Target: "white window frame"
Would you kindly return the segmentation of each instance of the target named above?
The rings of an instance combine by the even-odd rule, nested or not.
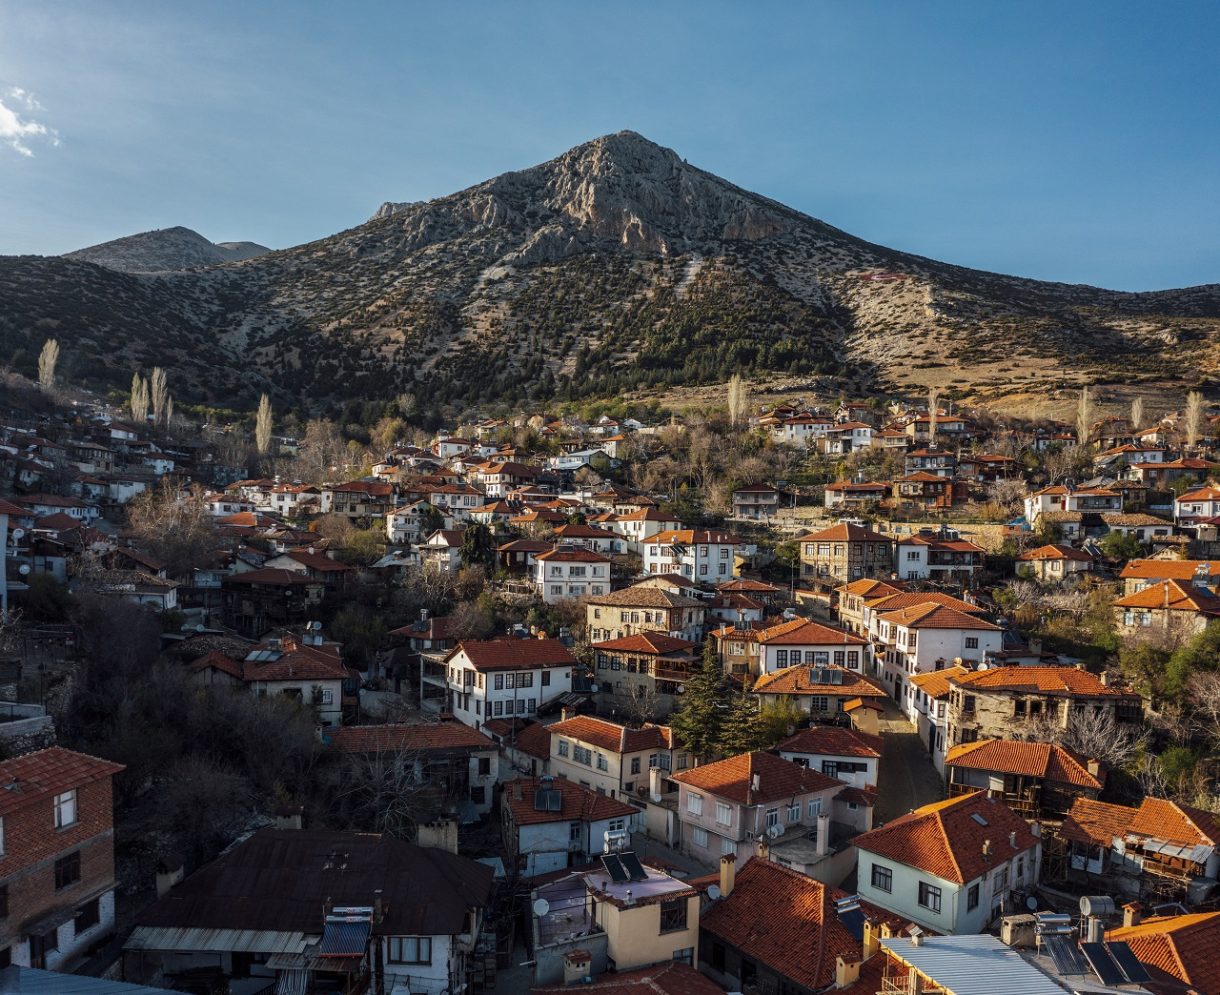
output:
[[[693,792],[689,792],[687,798],[687,810],[690,814],[697,815],[702,815],[703,809],[703,796]]]
[[[54,828],[58,830],[75,825],[78,821],[77,789],[71,789],[55,796],[54,801]]]

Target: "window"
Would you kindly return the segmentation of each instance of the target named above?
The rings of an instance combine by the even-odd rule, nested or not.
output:
[[[0,885],[0,920],[6,919],[9,913],[8,904],[8,885]]]
[[[871,882],[873,887],[888,893],[892,893],[892,869],[879,864],[873,864],[871,871]]]
[[[76,911],[74,923],[75,934],[80,935],[100,922],[100,912],[99,899],[95,898]]]
[[[608,760],[604,754],[599,753],[597,754],[596,763],[597,769],[604,771],[608,771]]]
[[[969,887],[967,894],[967,910],[970,911],[978,907],[980,898],[980,887],[977,882]]]
[[[541,674],[541,686],[549,686],[551,682],[551,674],[549,670],[544,670]]]
[[[478,757],[478,776],[489,776],[491,772],[491,757]]]
[[[76,789],[54,796],[54,825],[57,830],[73,825],[77,822],[77,798]]]
[[[685,897],[661,902],[660,915],[660,932],[665,933],[687,929],[687,911],[688,901]]]
[[[788,823],[794,823],[799,822],[801,815],[801,805],[798,803],[792,803],[787,808],[786,818]]]
[[[1006,865],[998,869],[995,873],[993,881],[993,893],[998,894],[1007,889],[1009,884],[1009,867],[1006,863]]]
[[[1024,880],[1024,856],[1017,859],[1016,868],[1016,879],[1019,884]]]
[[[974,695],[964,695],[962,707],[964,713],[973,714],[975,711],[976,700]]]
[[[765,818],[766,824],[769,829],[779,824],[779,812],[778,808],[767,810]]]
[[[499,700],[494,702],[494,715],[498,717],[503,715],[503,702]]]
[[[940,913],[941,909],[941,900],[942,894],[941,889],[921,881],[918,886],[918,904],[936,913]]]
[[[703,807],[703,797],[695,793],[688,793],[688,813],[695,815],[702,815]]]
[[[1014,717],[1020,718],[1024,718],[1026,714],[1026,702],[1022,699],[1016,699],[1014,702]]]
[[[699,827],[694,827],[692,837],[694,845],[701,848],[706,848],[708,843],[708,834],[706,830]]]
[[[588,766],[592,766],[593,760],[592,750],[574,743],[572,750],[572,757],[574,761]]]
[[[724,855],[732,854],[736,852],[736,843],[733,839],[726,837],[721,837],[721,854]]]
[[[390,937],[388,941],[389,945],[388,959],[391,963],[410,964],[430,964],[432,959],[431,952],[431,937]]]
[[[80,852],[76,851],[56,860],[54,868],[56,890],[60,890],[79,881],[81,876],[80,863]]]
[[[626,820],[622,818],[618,819],[608,820],[608,831],[624,831],[626,828]]]
[[[810,700],[811,710],[822,711],[829,711],[829,696],[812,696]]]
[[[815,799],[811,799],[808,803],[808,817],[811,819],[816,819],[821,813],[822,801],[819,797]]]
[[[683,948],[674,950],[672,958],[674,962],[693,966],[694,952],[694,948]]]
[[[776,650],[776,664],[780,667],[786,667],[788,663],[788,650]]]
[[[720,825],[727,826],[731,825],[731,809],[728,804],[717,802],[716,807],[716,822]]]
[[[581,838],[581,823],[578,821],[569,823],[569,840],[573,842],[579,842]],[[588,787],[588,783],[584,781],[580,781],[583,786]]]
[[[978,637],[965,637],[965,648],[970,649],[977,649],[979,645]]]

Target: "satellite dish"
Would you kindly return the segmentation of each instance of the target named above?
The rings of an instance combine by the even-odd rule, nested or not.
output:
[[[31,571],[31,567],[27,564],[23,564],[19,567],[18,571],[20,575],[24,576],[28,575]]]
[[[24,537],[26,533],[23,528],[17,527],[19,528],[15,528],[11,531],[11,535],[14,540],[18,540]]]
[[[206,626],[202,623],[198,623],[195,627],[195,631],[198,633],[202,633],[206,631]]]
[[[534,914],[540,917],[547,915],[550,910],[550,903],[545,899],[540,898],[535,901],[532,906]]]
[[[714,901],[720,898],[722,893],[718,885],[712,884],[707,890],[708,898]]]
[[[1032,912],[1037,910],[1038,904],[1037,898],[1033,895],[1031,895],[1026,898],[1025,904],[1027,909]]]
[[[773,839],[777,838],[784,833],[784,828],[777,823],[768,829],[768,835]]]

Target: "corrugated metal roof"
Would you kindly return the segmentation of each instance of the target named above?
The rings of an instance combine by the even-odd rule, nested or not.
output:
[[[881,946],[895,957],[944,989],[947,995],[1064,995],[1064,989],[1040,970],[1023,959],[1019,952],[989,935],[925,936],[919,946],[905,938],[885,938],[880,941]]]
[[[21,967],[13,965],[0,970],[0,993],[7,995],[176,995],[168,989],[148,987],[110,980]]]
[[[279,953],[301,953],[309,941],[304,933],[289,931],[237,930],[214,928],[137,926],[124,946],[124,950],[165,950],[185,952],[240,952],[274,954]]]

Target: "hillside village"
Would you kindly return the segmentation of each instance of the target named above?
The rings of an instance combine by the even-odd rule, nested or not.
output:
[[[675,413],[653,403],[482,409],[438,429],[387,403],[371,423],[240,417],[174,411],[166,396],[99,399],[55,381],[53,361],[40,386],[9,376],[0,399],[0,608],[0,964],[109,980],[104,992],[403,995],[583,988],[671,995],[929,992],[1220,992],[1220,416],[1193,392],[1154,416],[1080,392],[1076,422],[1013,418],[928,395],[770,397],[734,377],[719,403]]]

